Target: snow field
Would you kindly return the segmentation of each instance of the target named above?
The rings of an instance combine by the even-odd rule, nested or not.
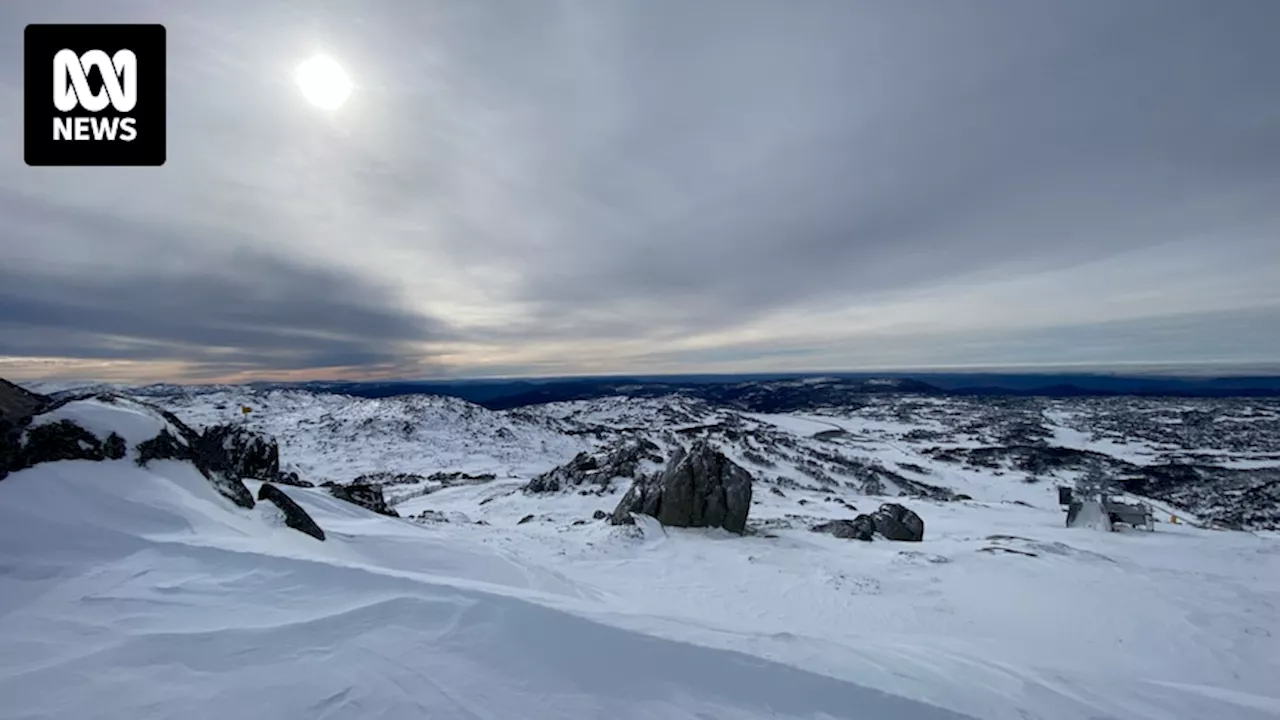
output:
[[[1272,538],[1163,524],[1156,533],[1103,533],[1066,529],[1057,505],[1034,507],[1005,503],[904,501],[926,519],[925,543],[850,542],[807,531],[808,519],[762,536],[739,538],[718,531],[615,528],[600,520],[574,526],[597,509],[613,510],[621,491],[602,496],[526,497],[514,482],[487,488],[454,488],[408,502],[404,513],[432,509],[490,523],[454,527],[461,535],[532,563],[548,564],[568,578],[606,594],[603,620],[640,631],[751,654],[986,718],[1270,718],[1279,708],[1271,685],[1280,668],[1275,635],[1280,625],[1274,609],[1280,597],[1280,550]],[[757,490],[753,517],[758,521],[802,512],[814,518],[851,517],[854,513],[809,494],[810,504],[798,507],[796,490],[782,498]],[[857,502],[860,512],[897,498],[863,498]]]
[[[48,464],[13,474],[0,487],[0,718],[236,717],[629,718],[839,718],[853,713],[920,720],[959,718],[958,714],[843,681],[731,652],[665,640],[615,627],[552,607],[557,596],[570,605],[583,601],[553,574],[452,537],[446,544],[424,527],[342,506],[317,491],[287,489],[322,525],[336,530],[324,544],[269,521],[265,509],[239,510],[211,490],[191,467],[162,462],[145,471],[126,461],[96,463],[75,461]]]
[[[220,421],[243,400],[255,408],[247,423],[281,439],[282,458],[310,480],[350,479],[360,472],[496,472],[499,481],[443,489],[399,504],[402,515],[431,511],[449,523],[380,517],[315,489],[283,488],[328,532],[323,544],[283,526],[272,506],[236,509],[184,463],[61,462],[13,473],[0,489],[0,718],[135,717],[731,718],[991,718],[995,720],[1163,720],[1280,718],[1280,537],[1160,523],[1155,533],[1101,533],[1065,528],[1052,483],[1026,484],[1015,474],[934,463],[900,436],[921,425],[832,414],[751,415],[805,441],[835,425],[859,437],[857,454],[918,479],[971,495],[975,500],[949,503],[838,492],[856,511],[817,491],[755,485],[752,537],[641,524],[620,529],[590,518],[595,510],[612,511],[626,486],[602,495],[525,495],[518,490],[531,477],[602,441],[565,432],[588,421],[615,427],[690,427],[723,419],[703,403],[676,399],[566,403],[504,414],[441,398],[382,401],[282,392],[248,395],[230,389],[165,403],[194,425]],[[861,543],[810,533],[809,524],[870,511],[890,500],[915,509],[927,523],[924,543]],[[159,431],[154,416],[129,405],[77,403],[75,420],[96,433],[121,432],[132,444]],[[1084,446],[1093,442],[1054,418],[1055,438]],[[903,462],[931,471],[918,477]]]

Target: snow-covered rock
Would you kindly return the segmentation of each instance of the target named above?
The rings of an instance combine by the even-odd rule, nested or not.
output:
[[[170,460],[190,462],[225,496],[246,509],[254,506],[254,498],[242,482],[247,478],[298,485],[303,482],[293,473],[280,472],[276,442],[239,426],[221,425],[195,430],[170,413],[147,402],[108,393],[84,397],[72,396],[50,404],[41,413],[29,418],[0,469],[0,478],[9,472],[45,463],[69,460],[118,460],[128,457],[141,465]]]
[[[70,398],[54,404],[51,408],[32,419],[29,430],[43,425],[69,421],[91,433],[100,440],[105,441],[110,434],[114,433],[122,437],[126,444],[131,448],[166,431],[177,436],[183,436],[186,431],[182,424],[166,418],[158,408],[124,396],[104,394],[78,398]]]
[[[335,498],[358,505],[376,513],[393,517],[400,516],[387,502],[382,487],[376,485],[357,482],[346,484],[334,484],[326,487]]]
[[[309,514],[283,491],[269,483],[264,483],[260,486],[257,496],[257,500],[271,502],[281,511],[284,521],[287,526],[313,537],[321,541],[325,541],[325,533]]]
[[[873,540],[876,529],[875,519],[870,515],[862,514],[850,520],[845,519],[828,521],[812,527],[811,531],[830,534],[838,538],[868,541]]]
[[[631,482],[648,477],[662,469],[664,461],[661,448],[650,440],[643,438],[626,438],[617,443],[592,453],[581,452],[569,462],[534,477],[524,488],[526,492],[556,492],[579,489],[583,486],[600,491],[608,491],[615,481],[621,480]]]

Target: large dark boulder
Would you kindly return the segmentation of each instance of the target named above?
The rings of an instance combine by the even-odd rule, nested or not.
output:
[[[889,540],[913,542],[922,541],[924,532],[924,522],[916,513],[901,505],[893,503],[885,503],[871,517],[874,522],[876,531]]]
[[[337,484],[328,486],[328,490],[334,497],[363,507],[377,513],[393,517],[400,517],[398,513],[387,503],[381,486],[354,482],[345,485]]]
[[[632,523],[631,513],[650,515],[666,526],[683,527],[719,527],[740,534],[744,534],[752,496],[752,476],[705,440],[699,440],[686,452],[677,452],[661,474],[637,480],[620,501],[611,518],[613,525]]]
[[[581,452],[567,463],[534,477],[523,489],[529,493],[546,493],[578,488],[584,485],[593,486],[602,492],[609,491],[615,479],[637,480],[656,470],[663,463],[663,457],[658,446],[647,439],[632,439],[594,453]]]
[[[871,515],[861,514],[851,520],[834,520],[811,527],[811,531],[830,534],[838,538],[847,539],[855,539],[863,541],[872,541],[877,528],[874,519]]]
[[[223,424],[206,428],[194,445],[199,462],[210,471],[241,479],[249,478],[267,481],[277,480],[280,475],[279,452],[277,443],[242,426]]]
[[[268,483],[263,483],[260,488],[257,499],[261,501],[268,501],[274,504],[282,513],[287,526],[311,536],[321,541],[325,540],[325,533],[309,515],[306,511],[280,489]]]

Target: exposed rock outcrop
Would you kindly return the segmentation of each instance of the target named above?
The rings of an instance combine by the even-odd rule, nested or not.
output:
[[[40,411],[50,403],[49,398],[28,391],[16,385],[0,379],[0,480],[4,479],[9,473],[25,467],[22,455],[22,446],[21,439],[22,431],[33,415]]]
[[[876,532],[888,539],[897,541],[918,542],[923,540],[924,530],[924,522],[916,513],[901,505],[893,503],[887,503],[882,505],[871,517],[875,525]]]
[[[252,494],[244,484],[241,477],[233,473],[214,469],[233,467],[237,464],[234,458],[217,456],[212,450],[212,443],[201,443],[200,435],[183,424],[175,425],[178,431],[177,435],[164,428],[156,437],[138,444],[136,463],[143,467],[156,460],[174,460],[191,462],[211,483],[223,495],[239,506],[246,508],[254,508],[255,502]]]
[[[144,467],[152,461],[161,460],[195,461],[195,455],[186,439],[180,438],[166,428],[161,430],[156,436],[137,445],[137,464]]]
[[[834,520],[811,527],[811,531],[830,534],[838,538],[872,541],[876,532],[876,525],[872,515],[862,514],[851,520]]]
[[[0,381],[0,442],[0,480],[12,472],[44,463],[66,460],[88,460],[95,461],[122,459],[127,452],[127,442],[118,434],[112,431],[104,438],[89,431],[70,419],[36,422],[37,416],[24,414],[33,411],[42,414],[63,404],[28,392],[10,383]]]
[[[265,481],[275,481],[280,475],[279,452],[277,443],[242,426],[224,424],[208,427],[200,435],[194,446],[199,464],[209,471],[240,479],[250,478]]]
[[[483,521],[474,521],[464,513],[454,511],[448,512],[431,509],[425,509],[416,515],[412,515],[407,519],[424,524],[442,524],[446,523],[469,524],[489,524]]]
[[[374,485],[382,487],[393,485],[413,485],[427,482],[427,477],[417,473],[378,471],[380,472],[365,473],[356,477],[352,482],[357,484]]]
[[[22,467],[29,467],[41,463],[68,460],[85,460],[100,461],[106,459],[102,440],[70,420],[63,420],[29,427],[25,435],[25,441],[20,450]]]
[[[388,504],[380,486],[355,482],[347,484],[333,484],[328,486],[328,490],[334,497],[363,507],[377,513],[393,517],[400,517],[397,511]]]
[[[314,483],[300,478],[297,472],[291,471],[283,471],[272,481],[278,484],[298,487],[309,488],[315,487]]]
[[[18,425],[24,420],[38,413],[49,404],[50,398],[34,393],[0,378],[0,422],[7,422],[13,425]]]
[[[190,460],[217,488],[221,493],[242,507],[251,508],[254,504],[253,496],[243,484],[244,478],[295,486],[309,487],[313,484],[299,478],[295,472],[282,472],[280,466],[277,441],[236,425],[213,425],[197,433],[170,413],[161,411],[178,432],[177,436],[164,430],[157,437],[138,446],[138,463],[144,465],[154,459]]]
[[[648,476],[662,466],[663,458],[660,448],[651,441],[644,439],[632,439],[595,453],[581,452],[567,463],[535,477],[524,488],[525,492],[536,493],[558,492],[587,485],[603,492],[609,490],[616,479],[639,480]]]
[[[6,417],[0,430],[0,478],[13,471],[60,460],[120,460],[129,454],[129,441],[114,431],[103,437],[67,418],[55,420],[48,414],[79,402],[120,406],[122,412],[150,414],[161,427],[156,436],[136,443],[136,463],[142,467],[159,459],[190,462],[224,495],[240,506],[251,509],[256,502],[241,480],[245,476],[272,481],[280,477],[276,442],[240,428],[216,426],[201,433],[192,429],[171,413],[148,403],[109,393],[67,396],[51,402],[6,383],[0,389]],[[23,412],[37,407],[42,416],[22,417],[15,412]]]
[[[745,532],[752,495],[752,476],[705,440],[699,440],[686,452],[677,452],[662,474],[637,480],[623,497],[612,515],[612,524],[630,524],[632,513],[650,515],[666,526],[685,527],[719,527],[740,534]]]
[[[103,451],[106,459],[115,460],[119,460],[124,458],[128,451],[127,442],[117,433],[111,432],[103,444]]]
[[[496,474],[490,473],[471,474],[463,471],[439,471],[426,476],[417,473],[379,471],[358,475],[351,484],[375,486],[385,490],[402,486],[419,486],[413,490],[395,493],[396,502],[413,497],[421,497],[443,489],[461,485],[488,482],[496,479]]]
[[[438,471],[426,477],[427,481],[439,482],[447,485],[465,482],[487,482],[496,479],[497,475],[494,473],[483,473],[473,474],[461,471]]]
[[[260,487],[257,500],[272,502],[283,513],[285,524],[289,527],[311,536],[321,541],[325,540],[325,533],[306,511],[280,489],[269,483],[263,483]]]

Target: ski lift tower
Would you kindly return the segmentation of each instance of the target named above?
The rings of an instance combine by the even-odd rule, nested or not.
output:
[[[1074,488],[1059,488],[1059,497],[1060,503],[1066,500],[1067,510],[1066,527],[1087,527],[1100,530],[1109,531],[1113,530],[1111,519],[1106,507],[1110,497],[1118,491],[1117,485],[1108,478],[1098,462],[1093,462],[1075,482]]]
[[[1099,463],[1093,463],[1076,481],[1074,487],[1059,486],[1059,503],[1067,507],[1066,527],[1087,527],[1100,530],[1113,531],[1116,523],[1126,524],[1136,529],[1154,530],[1154,518],[1151,506],[1143,502],[1128,502],[1118,497],[1124,494],[1120,484],[1107,476]]]

